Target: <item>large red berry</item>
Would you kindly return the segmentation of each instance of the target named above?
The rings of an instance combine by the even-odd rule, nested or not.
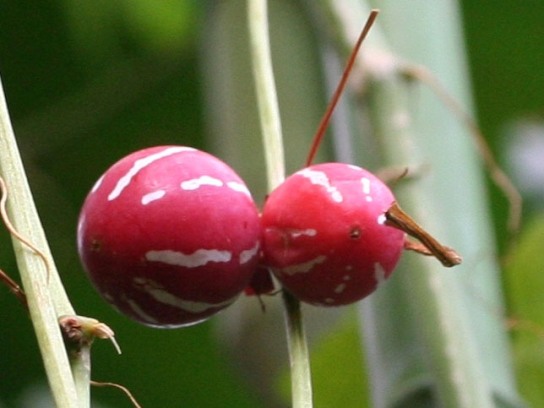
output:
[[[403,232],[385,225],[385,213],[395,200],[389,188],[371,173],[359,167],[342,163],[327,163],[308,167],[295,173],[270,194],[266,202],[262,216],[264,239],[263,251],[265,264],[270,267],[275,275],[285,288],[302,301],[317,305],[334,306],[349,304],[363,298],[375,290],[378,284],[389,276],[396,265],[402,251],[405,236]]]
[[[192,148],[179,146],[160,146],[146,149],[133,153],[116,163],[101,177],[87,197],[80,215],[78,230],[78,247],[80,256],[90,278],[102,296],[124,314],[146,325],[161,327],[177,327],[196,323],[203,320],[232,303],[247,285],[256,267],[260,249],[261,229],[259,214],[245,184],[231,168],[215,157]]]

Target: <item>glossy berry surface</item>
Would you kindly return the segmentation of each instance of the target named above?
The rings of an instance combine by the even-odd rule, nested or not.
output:
[[[334,306],[349,304],[361,299],[373,292],[381,282],[388,278],[396,265],[402,252],[405,234],[401,231],[385,225],[385,214],[395,199],[388,187],[371,173],[359,167],[342,163],[326,163],[308,167],[293,174],[268,196],[262,215],[264,240],[263,244],[264,262],[272,271],[285,288],[301,301],[317,305]]]
[[[256,267],[260,250],[261,228],[258,211],[245,184],[231,168],[213,156],[193,148],[180,146],[160,146],[142,150],[129,155],[112,166],[97,182],[87,197],[80,215],[78,229],[78,250],[87,273],[100,294],[122,313],[143,324],[159,327],[178,327],[193,324],[205,319],[232,303],[247,285]]]

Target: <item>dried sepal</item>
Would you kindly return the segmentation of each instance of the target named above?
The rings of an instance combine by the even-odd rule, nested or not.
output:
[[[405,232],[420,241],[421,245],[409,241],[405,241],[405,249],[412,250],[425,255],[431,255],[438,259],[444,267],[451,267],[462,263],[462,257],[452,248],[440,244],[437,240],[418,224],[406,213],[401,209],[397,202],[394,202],[386,212],[385,215],[386,219],[385,224]]]
[[[91,346],[95,338],[104,339],[109,339],[112,343],[119,354],[121,354],[121,350],[115,339],[114,331],[104,323],[92,318],[81,316],[71,315],[73,316],[63,316],[59,317],[59,323],[65,342],[70,349],[77,350]]]

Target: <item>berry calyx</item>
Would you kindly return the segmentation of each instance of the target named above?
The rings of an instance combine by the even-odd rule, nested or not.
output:
[[[381,282],[388,278],[396,265],[403,249],[405,240],[404,232],[386,225],[386,212],[396,200],[386,185],[371,173],[359,167],[342,163],[326,163],[311,166],[294,173],[269,195],[262,212],[264,264],[269,267],[285,288],[301,301],[317,305],[332,306],[346,305],[359,300],[373,292]]]
[[[78,229],[78,251],[87,273],[100,294],[118,310],[135,320],[149,326],[172,328],[198,323],[231,304],[246,287],[257,265],[260,250],[261,228],[258,211],[245,184],[229,166],[213,156],[193,148],[181,146],[160,146],[140,150],[125,157],[115,164],[101,177],[87,197],[80,215]]]

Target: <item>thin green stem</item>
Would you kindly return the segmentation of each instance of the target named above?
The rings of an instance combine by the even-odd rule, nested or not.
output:
[[[281,125],[277,96],[272,65],[268,27],[267,0],[248,0],[249,26],[253,69],[258,105],[267,169],[268,189],[272,190],[282,183],[285,177],[285,169]]]
[[[267,167],[268,187],[270,191],[284,181],[285,171],[281,124],[278,105],[271,59],[266,0],[248,0],[249,27],[253,68]],[[290,360],[292,392],[292,407],[297,408],[309,408],[313,407],[309,356],[302,316],[300,302],[285,291],[283,295],[285,310],[287,337]]]
[[[76,390],[81,406],[89,407],[90,402],[91,368],[91,343],[82,347],[79,353],[70,357],[71,368],[75,382]],[[84,402],[87,405],[83,405]]]
[[[79,401],[69,362],[59,327],[58,316],[62,314],[75,314],[59,277],[33,200],[12,128],[2,87],[0,83],[0,174],[3,178],[9,192],[7,207],[11,222],[18,233],[35,246],[48,260],[47,265],[39,255],[16,237],[13,238],[13,245],[24,291],[27,298],[29,311],[54,399],[57,407],[88,407],[88,403],[83,404]]]
[[[285,307],[289,352],[291,363],[291,379],[293,403],[293,407],[300,408],[312,408],[312,398],[311,375],[309,360],[309,354],[304,330],[302,314],[300,302],[288,292],[284,290],[283,295],[283,299]]]

